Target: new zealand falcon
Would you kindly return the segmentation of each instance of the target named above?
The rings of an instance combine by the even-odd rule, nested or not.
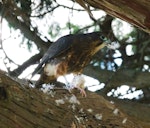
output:
[[[82,74],[82,71],[85,66],[89,63],[93,55],[108,44],[104,43],[104,36],[99,32],[92,32],[94,33],[82,34],[74,34],[64,36],[60,38],[55,42],[51,44],[51,45],[47,51],[42,58],[41,61],[37,67],[32,74],[32,76],[33,76],[40,71],[42,71],[41,75],[38,81],[36,82],[35,87],[40,88],[43,83],[52,83],[56,81],[59,76],[63,76],[67,74],[72,73],[75,75],[79,75]]]

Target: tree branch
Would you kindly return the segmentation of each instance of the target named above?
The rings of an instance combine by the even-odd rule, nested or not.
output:
[[[107,83],[107,86],[105,87],[106,91],[110,91],[113,88],[115,88],[121,85],[128,85],[134,87],[136,87],[136,89],[140,89],[145,87],[149,87],[149,84],[150,76],[149,72],[142,72],[138,71],[140,72],[130,69],[121,69],[116,72],[106,70],[102,70],[98,67],[94,67],[89,65],[85,68],[83,73],[86,75],[87,75],[99,80],[102,83]]]
[[[120,99],[119,99],[111,97],[106,97],[107,100],[112,101],[114,102],[116,106],[117,106],[122,110],[125,112],[130,116],[132,116],[132,117],[137,119],[141,121],[141,122],[145,122],[146,125],[150,126],[150,124],[147,122],[150,122],[150,115],[149,106],[147,104],[143,104],[128,100],[122,99],[124,100]]]
[[[59,127],[64,128],[90,127],[92,128],[99,127],[103,126],[104,128],[108,127],[112,127],[127,128],[140,128],[139,124],[133,120],[129,116],[118,109],[115,104],[111,104],[109,101],[104,99],[103,97],[91,92],[87,91],[87,98],[82,98],[78,91],[74,90],[73,94],[68,93],[68,91],[60,90],[56,90],[52,93],[48,94],[33,88],[26,88],[23,83],[14,80],[10,77],[0,71],[0,76],[1,80],[0,85],[0,116],[1,118],[0,123],[0,127],[4,127],[15,128],[13,127],[27,128],[25,127],[31,128],[35,127],[46,128],[50,127],[57,128]],[[128,121],[123,122],[126,118]]]
[[[103,10],[114,17],[117,17],[134,25],[140,28],[146,32],[150,33],[150,18],[149,14],[150,10],[149,5],[150,7],[150,2],[145,0],[143,1],[136,0],[132,1],[123,0],[113,1],[107,0],[103,1],[97,0],[86,0],[86,4],[87,3],[95,8],[98,8]]]
[[[14,27],[18,29],[23,33],[25,37],[34,42],[40,50],[40,51],[44,53],[47,49],[49,46],[51,42],[49,42],[49,43],[42,40],[37,34],[35,30],[31,31],[30,28],[30,26],[27,26],[26,23],[18,19],[18,17],[14,15],[13,10],[10,8],[8,7],[12,6],[8,4],[4,4],[0,3],[0,7],[2,7],[5,13],[3,16],[11,25],[12,23]]]

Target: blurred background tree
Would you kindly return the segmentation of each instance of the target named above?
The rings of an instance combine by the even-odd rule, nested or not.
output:
[[[150,38],[149,34],[119,19],[113,17],[100,10],[93,8],[90,9],[93,15],[88,17],[88,13],[76,3],[73,1],[67,1],[63,3],[61,0],[18,0],[2,0],[0,3],[1,25],[1,41],[0,45],[1,59],[5,66],[5,70],[9,73],[8,74],[14,77],[18,77],[26,70],[32,65],[37,64],[47,49],[55,40],[64,35],[69,34],[86,33],[96,31],[100,31],[105,34],[106,34],[108,38],[108,42],[116,42],[120,44],[120,47],[116,50],[110,50],[106,48],[103,49],[96,54],[90,64],[84,69],[84,74],[92,77],[97,79],[106,86],[96,92],[104,96],[111,96],[119,98],[123,98],[130,94],[138,93],[132,100],[144,103],[150,103],[150,86],[149,82],[150,78]],[[5,33],[5,29],[3,25],[5,21],[9,27],[11,38],[14,34],[18,33],[15,38],[21,38],[19,46],[24,47],[31,53],[29,57],[23,61],[18,64],[15,60],[8,55],[6,49],[8,48],[4,48],[5,42],[9,39],[3,38],[3,33]],[[122,85],[126,85],[127,88],[122,95],[119,90]],[[16,49],[11,49],[12,54],[16,51],[23,59],[25,55],[19,51],[14,50]],[[34,70],[30,68],[30,73]],[[16,42],[8,42],[12,44]],[[85,19],[82,17],[86,16]]]

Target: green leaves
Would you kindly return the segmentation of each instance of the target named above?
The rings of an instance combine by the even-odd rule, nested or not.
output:
[[[57,22],[53,22],[50,27],[48,33],[51,37],[51,38],[55,38],[60,34],[61,28]]]
[[[69,29],[70,33],[73,34],[74,34],[81,29],[81,26],[73,24],[74,23],[68,22],[67,21],[65,29]]]

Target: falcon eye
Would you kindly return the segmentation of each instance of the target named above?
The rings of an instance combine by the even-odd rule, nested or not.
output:
[[[102,36],[101,34],[100,39],[104,41],[105,39],[106,41],[106,38],[103,34]]]

